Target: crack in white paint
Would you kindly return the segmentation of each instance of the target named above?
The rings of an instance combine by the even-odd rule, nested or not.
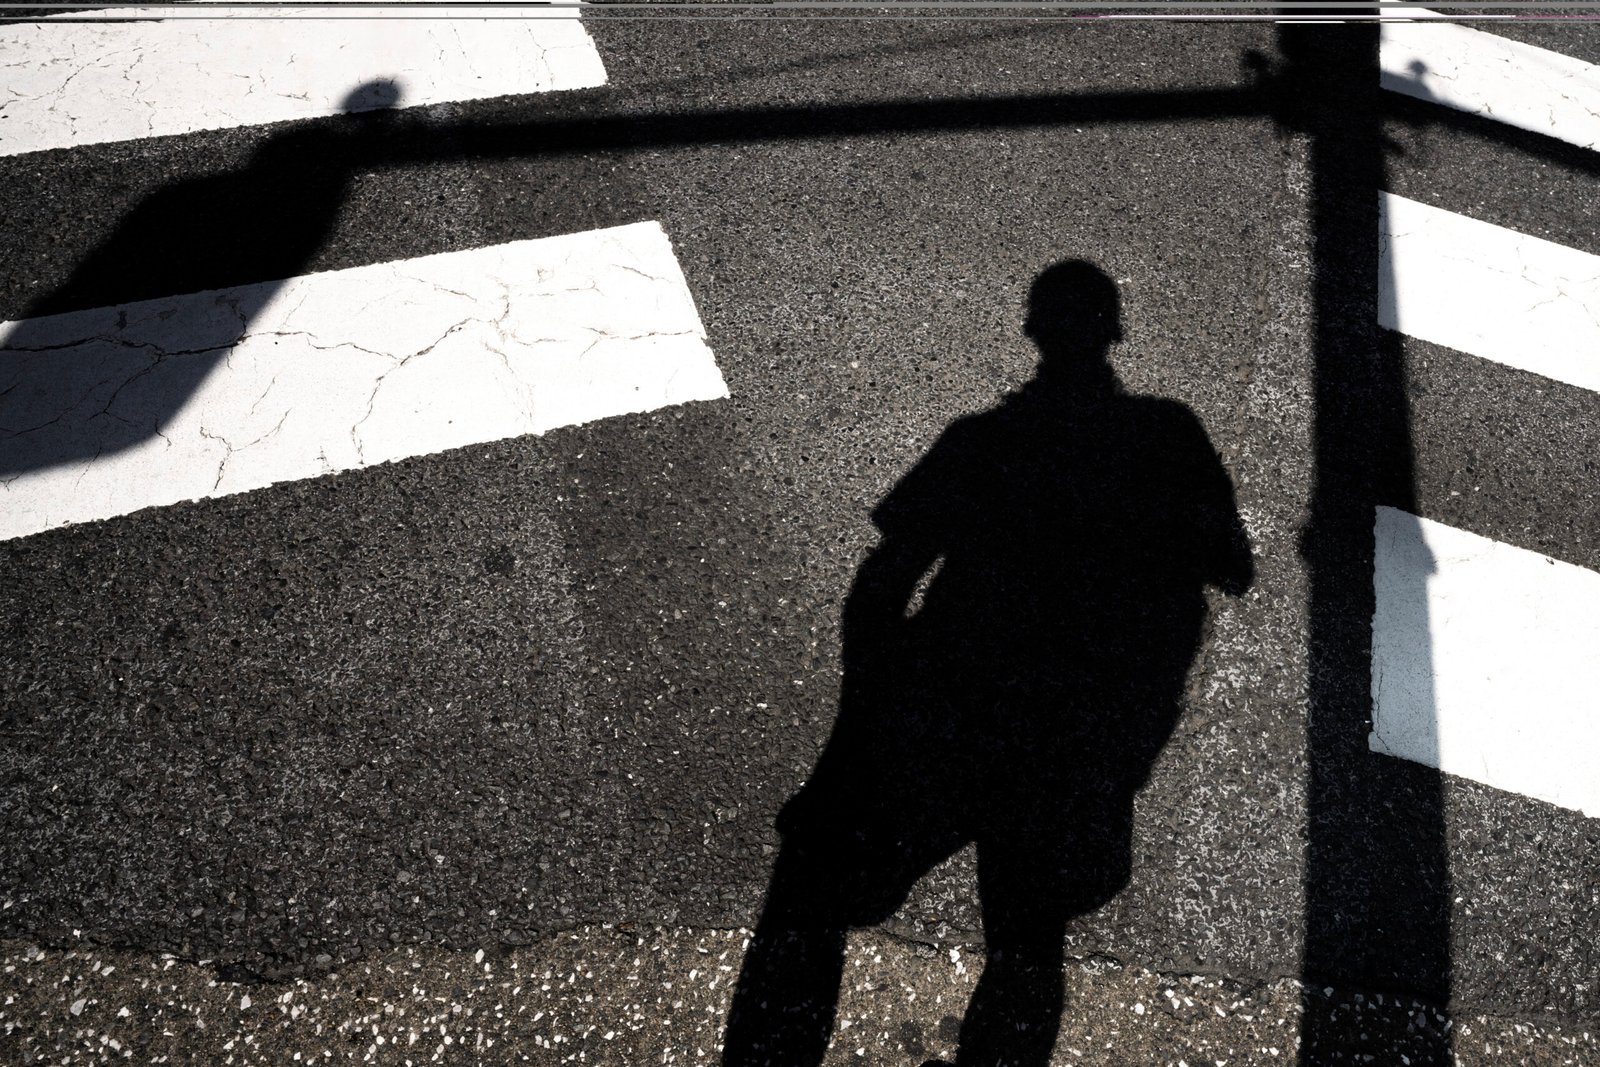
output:
[[[450,20],[408,18],[423,12],[413,8],[333,9],[276,9],[273,19],[245,9],[207,9],[201,17],[160,7],[66,13],[36,22],[0,26],[0,67],[8,68],[4,124],[0,124],[0,155],[325,116],[346,110],[346,97],[356,86],[381,80],[399,83],[406,107],[604,85],[604,67],[575,9],[517,8],[513,19],[501,8],[453,8]],[[307,19],[323,20],[308,33]]]
[[[1392,194],[1380,193],[1379,324],[1389,329],[1582,388],[1600,391],[1600,257]]]
[[[1373,708],[1372,750],[1600,817],[1600,573],[1390,508],[1376,509],[1375,606],[1371,668]]]
[[[1381,85],[1391,91],[1485,117],[1591,149],[1600,148],[1600,67],[1565,55],[1458,24],[1439,21],[1382,24],[1380,32]]]
[[[235,492],[687,402],[728,395],[667,236],[657,223],[640,224],[299,277],[274,288],[254,286],[0,324],[0,426],[26,429],[0,431],[0,539],[177,501]]]
[[[228,464],[236,453],[246,450],[267,440],[277,434],[291,413],[286,409],[284,413],[268,431],[253,440],[241,445],[233,445],[225,434],[212,432],[203,426],[196,428],[201,437],[221,443],[225,449],[225,453],[218,465],[217,473],[212,485],[212,492],[217,493],[222,483]],[[253,405],[250,413],[253,414],[257,405]]]

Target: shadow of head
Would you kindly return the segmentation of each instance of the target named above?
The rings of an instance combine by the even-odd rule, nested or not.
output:
[[[341,107],[344,112],[350,114],[368,111],[390,109],[397,107],[403,95],[400,83],[392,79],[375,79],[356,86],[344,98]]]
[[[1102,362],[1110,345],[1122,340],[1120,299],[1116,283],[1095,265],[1083,260],[1066,260],[1050,266],[1035,279],[1030,291],[1024,333],[1041,349],[1041,370],[1054,371],[1081,369],[1075,366],[1086,361]]]

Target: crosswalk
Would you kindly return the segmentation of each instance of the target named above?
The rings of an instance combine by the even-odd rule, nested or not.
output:
[[[62,524],[107,518],[147,507],[232,493],[671,405],[728,395],[666,235],[657,224],[643,224],[426,257],[0,325],[8,388],[0,418],[13,432],[1,470],[7,477],[0,538],[23,536]]]
[[[628,226],[50,315],[0,325],[0,426],[6,446],[0,465],[0,540],[175,502],[215,496],[691,401],[724,398],[726,390],[664,230],[641,222]],[[492,10],[458,12],[454,21],[425,20],[402,8],[347,11],[223,9],[215,19],[149,19],[160,10],[126,8],[103,11],[104,21],[25,23],[0,36],[0,58],[21,69],[0,152],[21,153],[278,121],[600,85],[606,80],[597,51],[571,10],[537,9],[525,20],[489,19]]]
[[[1600,780],[1600,640],[1600,605],[1591,590],[1599,574],[1422,518],[1380,508],[1374,582],[1378,600],[1373,626],[1373,748],[1487,784],[1596,814],[1592,783]],[[1379,324],[1385,329],[1593,392],[1600,390],[1600,257],[1381,190],[1380,211]],[[1584,102],[1600,99],[1600,67],[1475,29],[1426,21],[1384,25],[1381,50],[1384,88],[1594,149],[1594,113]]]
[[[1084,125],[1031,157],[1029,122],[981,144],[985,168],[956,182],[938,134],[835,136],[791,150],[705,139],[675,157],[668,130],[627,163],[509,163],[472,188],[527,185],[498,209],[518,221],[554,198],[584,205],[589,228],[498,225],[397,258],[355,250],[349,264],[91,305],[33,290],[0,327],[0,581],[14,679],[4,706],[0,824],[34,847],[0,883],[0,930],[70,941],[73,929],[198,960],[225,954],[266,972],[420,938],[464,944],[624,916],[692,927],[747,925],[770,862],[770,811],[806,773],[835,707],[837,602],[872,534],[863,516],[944,424],[1027,378],[1033,353],[997,342],[1041,259],[1098,247],[1124,288],[1132,348],[1192,347],[1126,369],[1141,390],[1187,389],[1238,480],[1263,565],[1256,597],[1281,600],[1293,533],[1272,541],[1273,507],[1296,491],[1222,375],[1203,370],[1211,341],[1151,309],[1185,302],[1176,268],[1118,248],[1144,206],[1121,188],[1079,200],[1131,127]],[[628,121],[673,106],[674,80],[645,84],[638,56],[619,56],[620,83],[571,9],[484,10],[441,20],[227,15],[0,26],[0,61],[22,71],[0,112],[0,153],[17,168],[218,145],[232,134],[300,152],[302,129],[537,95],[581,118],[628,91]],[[1581,840],[1582,818],[1600,815],[1600,580],[1589,555],[1516,546],[1428,508],[1375,511],[1371,749],[1504,792],[1452,802],[1510,811],[1507,834]],[[1579,410],[1600,384],[1600,258],[1475,217],[1472,206],[1379,190],[1378,326],[1498,374],[1547,382]],[[1203,723],[1187,735],[1196,809],[1149,811],[1140,855],[1170,858],[1212,840],[1276,858],[1239,870],[1295,923],[1299,710],[1282,631],[1251,601],[1225,609]],[[1592,149],[1600,80],[1591,64],[1457,24],[1393,23],[1383,27],[1384,88]],[[1190,935],[1222,969],[1248,936],[1209,915],[1237,910],[1274,962],[1292,955],[1271,924],[1172,862],[1129,899],[1172,899],[1173,917],[1112,909],[1143,949]],[[1593,1003],[1580,962],[1511,961],[1512,975],[1547,981],[1553,1017]],[[747,39],[663,30],[659,67],[678,75],[695,49],[736,55]],[[911,906],[919,938],[964,907],[960,866]],[[1232,339],[1274,413],[1296,395],[1244,329]],[[913,34],[883,53],[943,84],[942,41]],[[1505,937],[1465,924],[1462,973],[1492,974]],[[1576,900],[1600,858],[1569,848],[1551,881]],[[960,217],[1027,218],[991,249]],[[761,201],[797,204],[788,227],[748,223]],[[711,103],[760,114],[731,74]],[[1194,257],[1170,238],[1182,264],[1228,257],[1234,230]],[[1082,73],[1085,96],[1129,73],[1109,63]],[[809,151],[828,161],[809,186],[785,172]],[[380,196],[362,225],[404,228]],[[699,1020],[704,1049],[682,1059],[707,1063],[719,1028]],[[1127,174],[1189,165],[1148,153]],[[637,196],[637,166],[672,195]],[[470,162],[438,200],[458,205]],[[122,765],[73,773],[102,751]],[[1076,56],[1083,43],[1050,38],[1051,53]],[[671,980],[707,980],[691,957]],[[1290,227],[1263,208],[1246,226]],[[1035,97],[1057,90],[1049,59]],[[599,1020],[589,1059],[606,1062]],[[1231,74],[1202,64],[1195,85]],[[725,250],[768,243],[748,261]]]

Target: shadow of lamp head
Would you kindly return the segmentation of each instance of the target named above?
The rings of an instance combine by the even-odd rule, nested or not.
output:
[[[397,108],[403,95],[402,85],[397,81],[392,79],[375,79],[356,86],[345,97],[341,106],[342,111],[349,114],[368,111],[392,109]]]

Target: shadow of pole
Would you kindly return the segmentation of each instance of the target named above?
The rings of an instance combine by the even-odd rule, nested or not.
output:
[[[1378,327],[1380,232],[1378,196],[1385,177],[1377,24],[1284,27],[1279,30],[1286,123],[1309,136],[1313,246],[1313,488],[1301,546],[1308,576],[1308,760],[1301,1065],[1312,1067],[1371,1053],[1379,1062],[1442,1065],[1453,1062],[1446,1011],[1451,994],[1450,881],[1439,771],[1370,753],[1374,522],[1379,504],[1417,512],[1412,439],[1399,337]],[[1416,1015],[1399,1007],[1352,1011],[1344,1000],[1352,988],[1404,993],[1432,1007]]]

